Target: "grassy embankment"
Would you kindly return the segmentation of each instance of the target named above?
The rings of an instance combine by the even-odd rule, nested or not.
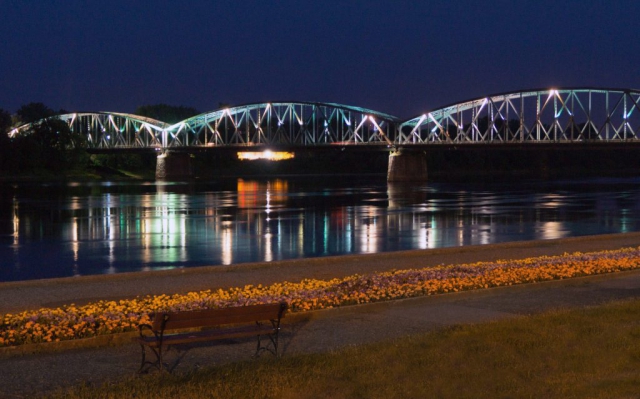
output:
[[[638,397],[640,390],[640,299],[590,308],[558,311],[484,324],[459,326],[391,342],[349,348],[335,353],[289,356],[277,360],[271,357],[218,367],[205,368],[182,374],[157,373],[101,387],[84,386],[57,393],[54,397],[79,398],[176,398],[327,398],[412,398],[435,397],[476,398],[522,397],[569,398],[615,398]]]

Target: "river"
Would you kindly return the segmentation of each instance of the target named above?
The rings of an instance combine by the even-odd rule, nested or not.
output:
[[[270,179],[241,179],[188,183],[148,182],[0,183],[0,282],[213,265],[362,253],[434,248],[633,231],[640,231],[640,178],[598,178],[548,181],[528,180],[457,182],[436,182],[414,185],[388,185],[383,177],[283,177]]]

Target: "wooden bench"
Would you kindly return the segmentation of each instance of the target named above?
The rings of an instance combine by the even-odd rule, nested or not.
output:
[[[276,304],[253,305],[218,309],[177,312],[163,312],[152,314],[152,324],[140,324],[139,329],[140,336],[133,339],[140,344],[142,351],[142,360],[138,373],[142,373],[146,365],[153,366],[163,370],[163,346],[201,342],[253,336],[257,336],[257,348],[254,356],[258,356],[260,352],[266,350],[278,356],[278,338],[280,327],[280,322],[287,308],[287,303],[274,303]],[[156,362],[146,360],[146,346],[156,355]],[[269,337],[266,347],[262,345],[261,337]],[[270,343],[274,348],[267,348]]]

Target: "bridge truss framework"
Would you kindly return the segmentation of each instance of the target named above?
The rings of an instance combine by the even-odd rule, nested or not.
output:
[[[434,110],[403,122],[399,127],[396,144],[406,145],[419,144],[455,144],[545,142],[618,141],[640,140],[640,91],[627,89],[573,88],[575,89],[545,89],[515,92],[495,95],[455,104]]]
[[[176,148],[219,147],[355,145],[374,145],[392,147],[433,144],[525,143],[544,142],[640,141],[640,91],[628,89],[568,88],[529,90],[493,95],[440,108],[404,121],[390,115],[362,108],[331,103],[287,102],[256,103],[227,108],[201,114],[172,125],[152,119],[130,114],[102,112],[65,114],[54,117],[67,122],[73,131],[86,136],[89,149],[154,148],[164,150]],[[24,125],[9,132],[10,137],[28,131],[30,125]]]
[[[251,104],[218,110],[193,117],[172,125],[152,119],[130,114],[101,112],[95,113],[78,113],[59,115],[55,117],[68,123],[72,131],[86,136],[89,149],[153,148],[166,149],[186,147],[205,147],[228,146],[245,147],[267,145],[307,146],[340,144],[344,145],[359,144],[373,144],[392,145],[399,119],[393,116],[362,108],[326,103],[278,102]],[[25,125],[10,131],[11,136],[27,131],[30,125]]]
[[[337,144],[392,144],[399,118],[367,109],[328,103],[279,102],[246,105],[218,110],[193,117],[170,127],[164,143],[164,147],[185,146],[241,146],[264,145],[296,145],[307,146]]]

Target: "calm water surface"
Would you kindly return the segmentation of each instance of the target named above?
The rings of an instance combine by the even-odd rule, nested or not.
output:
[[[46,184],[34,183],[0,184],[0,281],[7,281],[237,263],[348,254],[446,247],[632,231],[640,231],[640,178],[484,183],[432,183],[410,186],[388,185],[383,178],[312,178],[307,177],[263,180],[238,179],[219,182],[193,183],[117,182]]]

